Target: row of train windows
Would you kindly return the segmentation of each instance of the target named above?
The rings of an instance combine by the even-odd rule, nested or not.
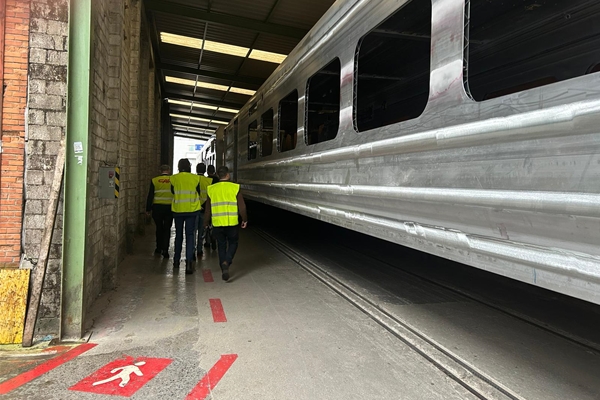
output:
[[[464,68],[465,88],[475,101],[483,101],[599,71],[600,49],[600,3],[596,0],[539,0],[533,3],[523,0],[508,2],[481,0],[472,0],[468,3],[468,46]],[[355,53],[354,96],[354,128],[360,132],[416,118],[425,110],[429,95],[431,32],[431,0],[412,0],[371,31],[360,40]],[[308,80],[306,93],[305,126],[305,143],[310,145],[335,138],[339,127],[341,66],[339,59],[335,59]],[[273,153],[273,134],[277,132],[277,145],[280,152],[295,149],[297,140],[298,91],[295,90],[279,102],[277,130],[273,125],[273,108],[262,115],[259,135],[257,120],[248,125],[248,159],[256,158],[259,147],[261,156],[267,156]]]

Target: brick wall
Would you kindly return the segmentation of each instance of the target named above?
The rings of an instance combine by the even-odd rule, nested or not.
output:
[[[21,238],[22,222],[25,130],[25,111],[27,99],[27,68],[29,33],[29,5],[27,1],[17,0],[6,0],[4,75],[4,82],[5,88],[2,99],[2,109],[1,134],[2,148],[0,170],[0,268],[5,267],[13,268],[19,266],[21,253]]]

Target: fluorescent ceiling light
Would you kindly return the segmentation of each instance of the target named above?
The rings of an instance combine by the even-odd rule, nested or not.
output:
[[[232,109],[228,108],[214,106],[202,104],[200,104],[196,102],[183,101],[171,99],[168,99],[168,103],[172,104],[181,105],[189,107],[193,105],[193,107],[198,108],[202,108],[206,109],[219,111],[224,112],[234,113],[234,114],[239,112],[239,110]]]
[[[287,57],[287,55],[254,49],[217,42],[206,40],[204,43],[204,50],[214,52],[241,57],[245,57],[248,56],[249,58],[279,64]],[[163,32],[161,32],[161,42],[188,47],[198,49],[202,49],[203,40],[201,39],[184,36]],[[251,51],[249,55],[247,53]]]
[[[255,49],[253,49],[248,57],[251,59],[254,59],[279,64],[283,62],[288,55],[279,54]]]
[[[166,82],[198,87],[207,89],[237,93],[252,96],[257,91],[240,88],[198,81],[168,76],[165,77]]]
[[[226,122],[215,120],[204,118],[192,116],[188,115],[176,114],[171,113],[170,116],[176,118],[180,118],[194,120],[198,121],[211,123],[216,124],[221,124],[226,125],[229,123],[227,122]]]

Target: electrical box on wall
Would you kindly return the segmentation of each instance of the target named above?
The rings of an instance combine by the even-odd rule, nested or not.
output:
[[[108,167],[104,166],[99,168],[99,198],[104,199],[113,199],[119,197],[119,167]]]

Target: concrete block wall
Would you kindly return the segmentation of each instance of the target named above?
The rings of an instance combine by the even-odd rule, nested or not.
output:
[[[160,156],[160,122],[161,102],[154,76],[147,36],[140,31],[144,28],[140,0],[104,0],[92,2],[92,69],[91,74],[87,217],[86,238],[84,308],[88,309],[100,293],[118,285],[118,268],[143,224],[144,201],[150,178],[158,168]],[[2,155],[2,184],[6,185],[11,174],[4,171],[15,171],[10,201],[20,210],[23,193],[19,188],[25,186],[24,225],[21,236],[21,214],[14,221],[17,234],[14,241],[0,240],[0,250],[5,243],[14,254],[9,255],[17,267],[21,253],[34,264],[37,260],[55,162],[61,140],[66,134],[68,15],[69,0],[13,0],[14,7],[21,6],[20,17],[28,16],[24,31],[18,36],[26,41],[18,47],[24,52],[19,59],[24,61],[23,72],[7,82],[7,94],[22,91],[20,98],[6,106],[3,121],[3,150],[12,147],[4,143],[13,143],[14,149]],[[62,238],[62,203],[55,229],[36,334],[57,334],[60,327]],[[121,170],[121,196],[117,199],[100,199],[98,195],[99,171],[100,166],[119,166]],[[5,222],[8,208],[0,207],[0,221]],[[25,107],[26,103],[28,140],[25,145]],[[2,203],[6,198],[3,185]],[[0,237],[6,231],[0,227]]]
[[[45,220],[54,173],[55,163],[61,142],[66,132],[66,113],[68,45],[68,0],[32,0],[30,6],[31,20],[29,24],[30,37],[29,44],[28,127],[28,134],[26,146],[26,168],[25,207],[23,239],[23,249],[24,257],[35,265],[39,254]],[[63,206],[61,201],[58,208],[58,214],[55,226],[36,329],[38,333],[57,333],[59,328],[61,280],[62,234],[62,216]]]
[[[88,204],[88,234],[89,242],[86,255],[86,292],[85,304],[87,310],[99,294],[118,285],[118,265],[132,247],[136,234],[143,233],[144,222],[145,200],[151,173],[158,169],[159,149],[155,144],[159,138],[151,138],[150,131],[156,136],[160,133],[157,125],[150,128],[151,103],[155,104],[154,92],[150,92],[149,75],[153,75],[150,59],[150,47],[141,13],[141,3],[137,0],[108,0],[93,3],[93,36],[91,105],[91,122],[89,176],[90,186]],[[120,166],[121,174],[120,197],[116,199],[98,199],[98,173],[100,166]]]

